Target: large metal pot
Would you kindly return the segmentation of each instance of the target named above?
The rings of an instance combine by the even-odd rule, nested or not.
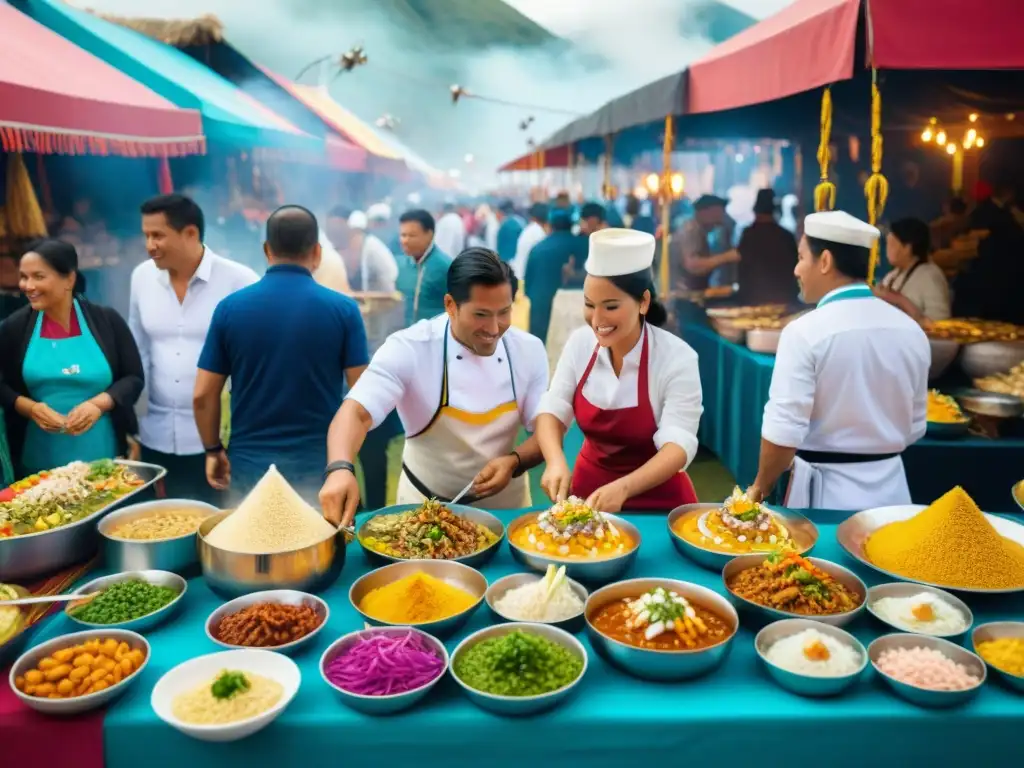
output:
[[[957,357],[960,351],[960,344],[954,340],[946,339],[929,339],[931,350],[931,365],[929,371],[929,380],[935,380],[942,376]]]
[[[1007,372],[1011,368],[1024,361],[1024,341],[1002,341],[998,342],[982,342],[966,345],[960,357],[960,365],[964,372],[971,378],[979,378]]]

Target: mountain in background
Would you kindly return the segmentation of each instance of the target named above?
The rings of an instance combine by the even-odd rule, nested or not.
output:
[[[702,34],[715,44],[720,43],[734,36],[756,22],[755,18],[723,3],[711,0],[688,4],[679,27],[680,34],[693,35],[695,31]]]

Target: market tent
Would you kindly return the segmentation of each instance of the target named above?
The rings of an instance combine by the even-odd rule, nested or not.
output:
[[[200,114],[194,110],[182,109],[8,5],[0,1],[0,146],[4,151],[73,154],[104,154],[163,157],[203,153],[205,145]]]
[[[152,89],[178,106],[197,109],[202,113],[205,132],[209,140],[244,148],[270,148],[323,158],[326,152],[324,141],[304,133],[289,122],[279,117],[211,70],[182,52],[136,32],[74,8],[56,0],[13,0],[14,4],[41,23]]]

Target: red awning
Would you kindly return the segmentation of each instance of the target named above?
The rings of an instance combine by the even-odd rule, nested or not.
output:
[[[569,168],[570,146],[561,146],[539,152],[535,151],[520,157],[500,167],[498,171],[522,171],[537,170],[543,168]]]
[[[205,149],[201,117],[197,111],[182,109],[8,5],[0,1],[0,146],[5,151],[70,154],[112,154],[130,156],[162,157],[201,154]]]
[[[354,144],[333,133],[328,133],[326,137],[326,144],[329,163],[333,169],[346,172],[362,172],[367,170],[367,152]]]

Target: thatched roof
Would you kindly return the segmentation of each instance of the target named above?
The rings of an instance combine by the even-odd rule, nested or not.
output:
[[[111,22],[134,30],[142,34],[175,47],[198,46],[222,42],[224,38],[224,28],[222,22],[214,15],[208,14],[192,19],[168,19],[123,17],[96,12],[90,8],[89,12]]]

